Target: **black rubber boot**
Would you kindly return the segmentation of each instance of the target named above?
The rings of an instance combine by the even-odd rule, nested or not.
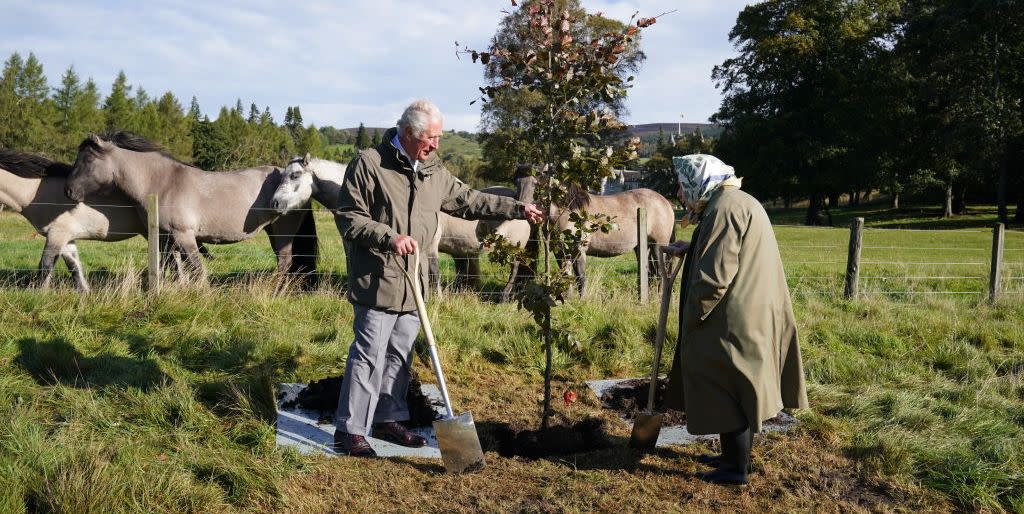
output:
[[[747,427],[742,430],[720,434],[722,453],[717,470],[697,475],[702,479],[708,482],[718,484],[746,484],[748,480],[748,470],[751,452],[753,432]]]

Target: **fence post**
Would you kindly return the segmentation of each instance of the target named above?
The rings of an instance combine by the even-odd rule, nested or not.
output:
[[[637,254],[639,274],[638,275],[638,281],[639,301],[643,303],[647,302],[649,297],[649,282],[648,269],[649,253],[646,209],[642,207],[637,209],[637,227],[638,249]]]
[[[989,297],[990,301],[995,302],[998,298],[1001,292],[1001,282],[1004,247],[1005,225],[1002,223],[997,223],[994,228],[993,235],[990,277],[989,292]]]
[[[156,194],[149,194],[146,198],[146,204],[148,235],[148,288],[149,292],[154,294],[159,293],[161,276],[160,261],[160,238],[158,204],[158,198]]]
[[[847,299],[856,297],[858,294],[858,289],[860,262],[863,234],[864,218],[858,217],[851,223],[847,266],[844,295]]]

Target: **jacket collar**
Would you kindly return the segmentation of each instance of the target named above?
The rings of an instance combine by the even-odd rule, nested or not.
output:
[[[385,132],[383,139],[377,147],[378,152],[389,159],[394,159],[402,169],[406,169],[410,172],[413,172],[412,164],[400,151],[391,144],[391,140],[397,135],[397,127],[392,127]],[[426,161],[420,163],[416,171],[420,176],[431,176],[442,163],[436,151],[428,157]]]

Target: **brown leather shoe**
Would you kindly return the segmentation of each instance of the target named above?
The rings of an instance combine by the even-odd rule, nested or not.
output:
[[[382,439],[389,441],[402,446],[411,447],[424,447],[427,443],[427,439],[411,432],[405,426],[398,422],[385,422],[374,425],[373,430],[373,436]]]
[[[366,440],[364,436],[351,434],[346,433],[336,429],[334,436],[334,450],[338,453],[356,457],[373,458],[378,456]]]

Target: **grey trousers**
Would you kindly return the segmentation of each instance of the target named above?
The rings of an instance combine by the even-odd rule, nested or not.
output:
[[[406,398],[410,378],[409,370],[412,360],[412,349],[420,327],[420,321],[416,312],[391,313],[354,304],[354,340],[350,347],[343,379],[336,416],[336,429],[355,435],[369,435],[371,424],[390,421],[404,421],[410,418]]]

